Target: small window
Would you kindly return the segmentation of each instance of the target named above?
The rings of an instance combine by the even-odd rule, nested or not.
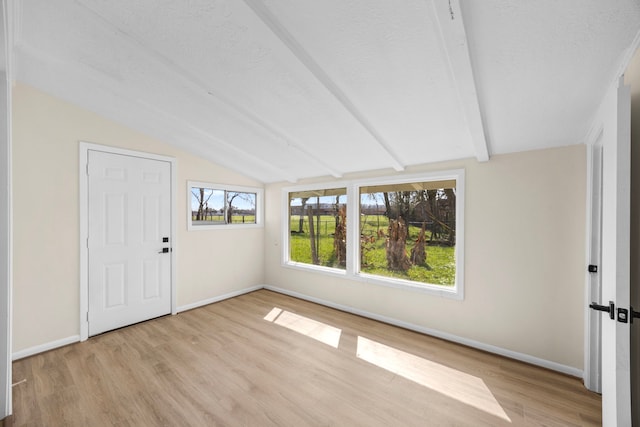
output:
[[[293,262],[340,269],[346,269],[346,249],[347,231],[346,226],[347,204],[346,188],[339,188],[335,189],[324,189],[288,192],[289,226],[289,261]]]
[[[261,225],[261,217],[262,189],[242,187],[232,187],[216,184],[197,182],[188,182],[189,211],[188,230],[194,230],[233,226],[237,227],[248,226],[246,227]]]
[[[191,187],[191,215],[192,225],[197,226],[208,225],[225,224],[225,210],[226,202],[225,191],[221,190],[203,187]]]
[[[225,222],[228,224],[256,224],[256,193],[233,191],[225,191],[226,197]]]

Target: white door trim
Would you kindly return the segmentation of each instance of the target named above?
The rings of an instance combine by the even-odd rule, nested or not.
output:
[[[0,292],[0,402],[0,420],[12,414],[12,365],[11,361],[12,349],[12,302],[13,276],[12,261],[13,257],[12,180],[12,147],[11,124],[11,83],[8,79],[8,74],[0,70],[0,171],[0,232],[0,283],[4,284]]]
[[[601,303],[601,288],[593,289],[594,274],[587,271],[586,265],[595,264],[599,267],[598,277],[601,273],[601,255],[602,179],[602,128],[599,129],[597,138],[587,143],[587,171],[586,242],[585,275],[585,296],[584,300],[585,320],[584,361],[583,381],[586,388],[597,393],[601,392],[601,317],[588,306],[593,302]],[[600,165],[595,165],[596,160]]]
[[[624,85],[624,76],[620,77],[618,86],[609,91],[602,105],[601,115],[604,125],[603,140],[603,200],[602,259],[602,300],[606,303],[613,300],[616,308],[628,308],[630,304],[630,112],[630,87]],[[602,321],[602,413],[604,426],[631,426],[630,350],[630,324],[611,320],[606,313],[601,313]]]
[[[4,37],[4,42],[0,47],[4,55],[5,61],[0,80],[1,92],[0,101],[3,105],[0,109],[0,129],[0,168],[2,176],[0,180],[0,281],[6,283],[5,287],[0,291],[0,420],[12,414],[12,391],[13,293],[13,177],[12,150],[13,143],[12,118],[12,91],[15,75],[15,68],[14,47],[16,39],[16,29],[19,13],[22,7],[20,2],[12,0],[1,0],[0,30]]]
[[[163,161],[170,163],[171,175],[171,233],[170,238],[172,249],[170,257],[171,269],[171,314],[177,314],[176,293],[176,252],[177,248],[176,233],[176,194],[177,160],[172,157],[118,148],[80,141],[79,146],[79,202],[80,224],[80,266],[79,270],[80,276],[80,310],[79,314],[80,324],[80,341],[88,340],[88,321],[87,316],[89,304],[88,299],[88,250],[87,246],[88,232],[88,180],[87,169],[88,151],[92,150],[110,153]]]

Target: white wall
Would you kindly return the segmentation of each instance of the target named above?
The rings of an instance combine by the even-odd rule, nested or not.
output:
[[[640,310],[640,262],[637,262],[640,258],[640,49],[635,54],[625,73],[625,84],[631,85],[631,148],[632,154],[631,179],[631,304],[636,311]],[[636,320],[630,330],[631,336],[631,371],[633,424],[640,427],[640,387],[640,320]]]
[[[457,161],[410,169],[407,173],[458,168],[466,169],[465,256],[465,300],[458,301],[283,267],[280,260],[280,247],[282,235],[280,216],[281,190],[286,184],[268,185],[266,191],[265,277],[267,283],[290,291],[430,329],[552,362],[575,374],[583,369],[585,247],[586,151],[584,146],[568,147],[496,156],[486,163],[479,163],[474,160]]]
[[[13,114],[14,148],[13,152],[14,234],[14,323],[13,327],[14,353],[79,335],[79,208],[78,143],[83,141],[170,156],[177,158],[177,306],[182,307],[261,284],[264,269],[262,252],[264,229],[250,229],[187,231],[186,180],[250,186],[262,186],[257,182],[207,161],[178,150],[166,144],[55,98],[26,85],[18,84],[13,91]]]

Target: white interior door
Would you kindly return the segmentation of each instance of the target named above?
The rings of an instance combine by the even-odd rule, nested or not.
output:
[[[630,295],[630,123],[630,91],[621,78],[617,90],[612,90],[605,99],[602,112],[603,124],[602,144],[603,148],[602,261],[602,298],[601,305],[613,304],[612,313],[603,312],[601,316],[602,326],[602,384],[603,426],[631,426],[630,349],[630,325],[629,321]]]
[[[168,162],[118,154],[89,150],[88,155],[88,309],[89,336],[171,313],[171,262],[170,258],[171,206],[171,166]]]

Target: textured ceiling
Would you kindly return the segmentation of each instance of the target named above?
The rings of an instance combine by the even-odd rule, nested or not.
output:
[[[624,70],[623,63],[631,59],[630,45],[637,45],[640,27],[640,0],[585,1],[581,0],[541,1],[520,1],[503,0],[490,2],[492,7],[486,7],[484,2],[464,1],[465,21],[483,115],[492,154],[580,143],[587,137],[596,109],[608,88]]]
[[[640,29],[640,2],[632,0],[517,1],[371,0],[23,0],[17,3],[15,19],[15,78],[266,183],[379,169],[403,170],[406,166],[469,157],[486,161],[491,154],[582,143],[590,130],[591,120],[604,93],[619,72]]]

